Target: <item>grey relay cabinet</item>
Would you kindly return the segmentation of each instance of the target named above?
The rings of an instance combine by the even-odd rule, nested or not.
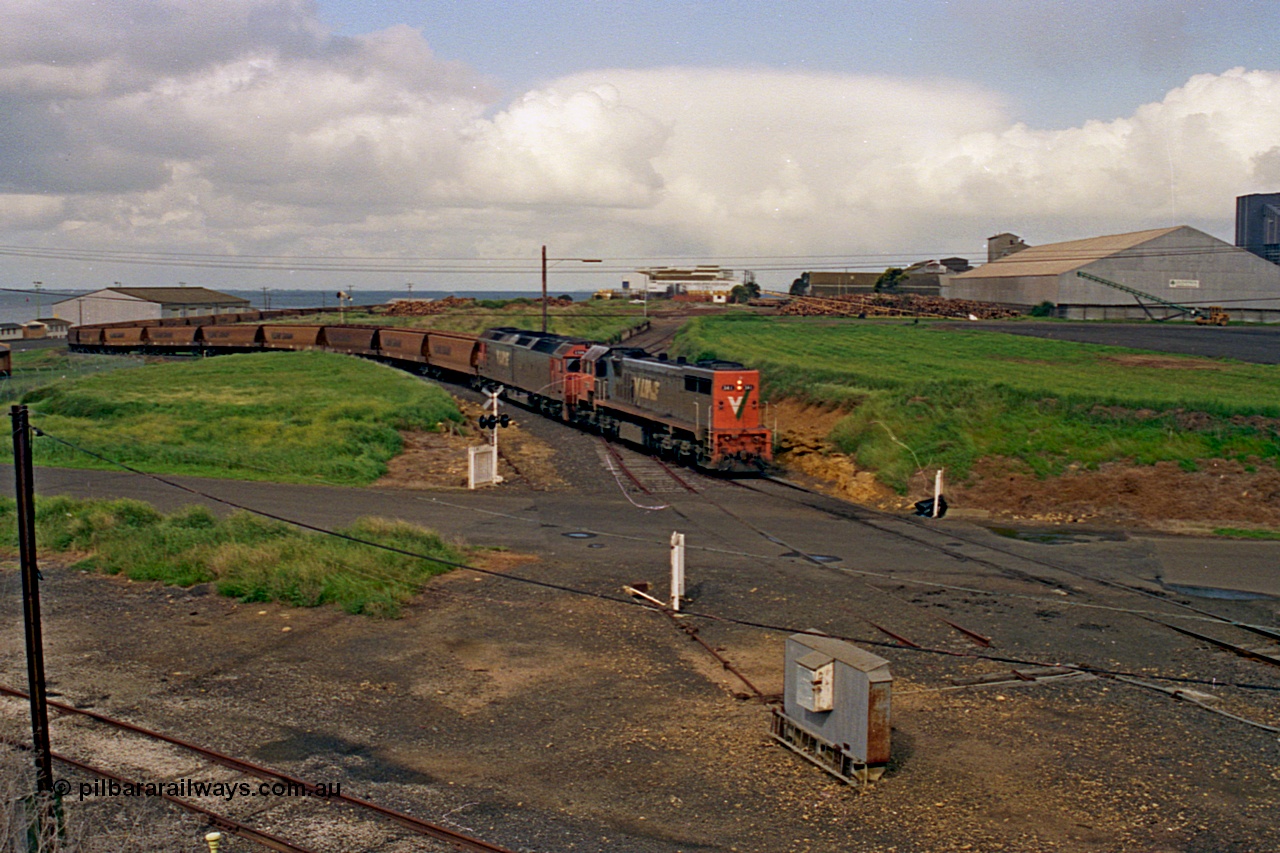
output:
[[[890,757],[890,699],[892,678],[888,661],[847,642],[815,634],[793,634],[786,640],[784,702],[782,711],[774,710],[771,732],[776,740],[844,781],[865,783],[879,778]]]

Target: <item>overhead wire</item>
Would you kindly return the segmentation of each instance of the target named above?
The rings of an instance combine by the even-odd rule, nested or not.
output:
[[[627,597],[582,589],[559,583],[510,574],[416,552],[352,535],[250,506],[200,490],[112,459],[73,442],[47,432],[33,424],[33,432],[76,451],[134,474],[210,501],[323,535],[413,558],[425,560],[458,569],[468,570],[494,578],[640,609],[665,612],[663,608]],[[1050,662],[970,651],[959,651],[923,646],[910,647],[899,643],[831,633],[683,608],[680,613],[686,617],[781,633],[823,636],[876,647],[940,656],[976,659],[1022,666],[1064,667],[1098,675],[1138,677],[1176,683],[1208,685],[1256,691],[1280,693],[1280,684],[1259,684],[1248,682],[1232,682],[1183,676],[1133,672],[1078,663]]]
[[[0,245],[0,256],[88,263],[267,271],[343,272],[532,275],[543,269],[538,258],[466,256],[285,255],[270,254],[228,254],[160,251],[134,251],[38,246]],[[595,275],[634,270],[643,263],[657,268],[672,268],[655,262],[704,261],[694,266],[749,267],[755,271],[883,269],[897,259],[926,256],[932,258],[958,256],[955,250],[903,251],[887,253],[855,253],[835,254],[614,256],[591,266],[555,265],[556,275]],[[1034,258],[1005,257],[1023,263],[1085,262],[1118,255],[1126,259],[1179,258],[1238,253],[1243,249],[1225,243],[1220,246],[1169,248],[1124,247],[1112,250],[1065,247],[1056,251],[1036,246]]]

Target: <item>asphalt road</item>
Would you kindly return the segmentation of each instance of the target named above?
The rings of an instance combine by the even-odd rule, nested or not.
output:
[[[893,533],[881,535],[846,518],[833,520],[833,514],[687,472],[705,498],[687,494],[673,482],[660,485],[649,495],[609,471],[610,461],[596,440],[566,429],[560,443],[572,448],[574,488],[547,492],[510,485],[475,491],[411,491],[309,486],[178,477],[164,478],[191,491],[130,473],[48,468],[36,469],[37,494],[93,498],[128,497],[146,501],[167,512],[196,501],[223,513],[242,507],[328,529],[347,526],[363,515],[400,519],[469,543],[534,553],[547,560],[569,560],[614,576],[618,585],[632,580],[663,580],[672,531],[686,532],[691,550],[711,549],[721,570],[738,571],[742,560],[810,566],[804,554],[834,556],[832,565],[853,566],[896,575],[908,564],[911,571],[952,573],[953,557],[931,545],[917,546]],[[1245,591],[1280,597],[1280,542],[1250,542],[1124,534],[1066,536],[1056,544],[1013,540],[963,520],[947,519],[932,523],[940,533],[956,535],[988,547],[1052,559],[1067,556],[1082,570],[1135,582]],[[9,465],[0,467],[3,495],[13,494],[13,470]],[[858,515],[858,508],[828,499],[816,499],[837,512]],[[644,466],[643,457],[624,450],[630,465]],[[889,524],[892,520],[866,514],[877,525]]]
[[[649,493],[614,475],[599,439],[531,418],[526,426],[553,441],[565,486],[540,492],[518,482],[482,491],[398,491],[173,478],[192,492],[132,474],[43,468],[35,473],[40,494],[142,498],[163,509],[216,498],[322,527],[344,526],[362,514],[401,518],[477,546],[499,546],[537,559],[509,564],[504,574],[556,584],[554,589],[460,571],[435,582],[402,621],[378,622],[332,612],[236,602],[46,567],[49,662],[60,692],[199,740],[217,736],[228,751],[292,765],[432,815],[463,815],[476,834],[517,849],[674,853],[694,851],[1070,850],[1088,853],[1166,849],[1200,853],[1276,849],[1275,735],[1132,684],[1102,679],[965,688],[965,680],[1009,675],[1010,660],[1081,663],[1141,675],[1197,678],[1239,717],[1275,725],[1274,694],[1223,689],[1220,684],[1279,686],[1274,669],[1208,645],[1147,617],[1258,647],[1264,639],[1203,615],[1208,611],[1239,623],[1277,625],[1280,599],[1228,600],[1177,596],[1196,610],[1174,607],[1164,586],[1274,590],[1280,573],[1280,543],[1217,542],[1075,530],[1046,542],[1011,539],[954,517],[931,523],[891,517],[759,482],[759,492],[686,472],[695,495],[624,450]],[[894,760],[889,774],[865,796],[844,788],[768,740],[768,712],[708,656],[658,616],[617,603],[623,584],[645,581],[664,594],[672,530],[687,534],[688,610],[718,616],[687,622],[768,694],[781,691],[781,627],[888,642],[885,628],[935,652],[873,644],[891,663],[894,685]],[[0,667],[12,682],[22,671],[16,636],[0,646]],[[14,620],[17,596],[7,595],[4,616]],[[989,650],[955,626],[992,639]],[[7,493],[13,471],[0,470]]]
[[[977,321],[961,325],[940,323],[939,328],[966,329],[980,329],[1019,335],[1215,358],[1226,358],[1262,364],[1280,364],[1280,325],[1264,325],[1212,327],[1183,323],[1126,323],[988,322]]]

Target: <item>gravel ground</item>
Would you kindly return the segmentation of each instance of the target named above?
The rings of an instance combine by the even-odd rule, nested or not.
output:
[[[1155,625],[1133,610],[1158,611],[1170,622],[1276,653],[1277,645],[1225,626],[1189,621],[1158,600],[1083,580],[1061,566],[1158,590],[1158,550],[1119,531],[1055,545],[1007,540],[961,522],[938,522],[944,552],[828,512],[697,480],[731,515],[679,489],[624,499],[594,439],[527,417],[521,426],[550,445],[558,484],[520,479],[491,492],[374,490],[361,502],[399,506],[405,518],[432,520],[443,533],[506,549],[475,555],[496,571],[612,596],[629,580],[660,583],[670,529],[689,533],[692,609],[778,625],[880,639],[872,621],[949,655],[876,647],[894,670],[893,760],[884,778],[864,791],[841,784],[769,740],[769,707],[662,616],[610,602],[462,570],[439,578],[401,620],[387,621],[221,599],[202,588],[178,590],[46,566],[45,627],[50,683],[66,699],[294,772],[519,850],[673,851],[1260,851],[1280,848],[1280,739],[1268,732],[1152,689],[1106,677],[957,687],[954,681],[1009,672],[1011,665],[962,655],[977,653],[1051,662],[1084,662],[1150,678],[1159,674],[1216,679],[1214,707],[1265,725],[1280,726],[1277,693],[1226,686],[1241,683],[1280,689],[1280,671]],[[765,694],[781,693],[783,632],[690,619]],[[5,632],[0,639],[0,681],[24,683],[16,572],[0,573]],[[1280,625],[1276,599],[1183,601],[1249,624]],[[294,509],[329,519],[349,509],[351,491],[332,491],[332,502],[319,507],[311,489]],[[3,734],[22,735],[24,706],[8,700],[0,705]],[[942,618],[994,638],[991,650],[975,646]],[[199,849],[186,825],[177,825],[170,849]],[[837,564],[818,567],[794,550],[841,557]],[[87,492],[109,486],[83,471],[76,480]],[[279,487],[243,486],[243,494],[279,496]],[[596,531],[588,540],[563,537],[577,527]],[[250,849],[233,839],[222,850]]]

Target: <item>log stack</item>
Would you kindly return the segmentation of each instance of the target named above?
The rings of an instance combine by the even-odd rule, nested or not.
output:
[[[398,300],[388,305],[385,312],[388,316],[430,316],[444,313],[453,309],[470,307],[474,305],[475,300],[470,298],[460,298],[452,296],[448,296],[441,299],[433,300]]]
[[[1016,309],[991,303],[914,294],[871,293],[826,297],[796,297],[779,309],[778,314],[796,316],[870,317],[939,317],[969,319],[1003,319],[1021,316],[1022,312]]]

